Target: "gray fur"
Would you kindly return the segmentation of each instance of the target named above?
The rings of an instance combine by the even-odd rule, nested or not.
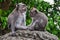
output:
[[[26,24],[26,16],[27,6],[25,4],[21,3],[20,2],[17,6],[16,4],[16,7],[8,17],[8,28],[10,25],[10,28],[13,34],[14,32],[15,34],[15,28],[26,29],[27,29]],[[22,24],[22,25],[21,26],[21,24]],[[17,26],[18,25],[20,26]]]
[[[30,12],[30,15],[32,19],[32,23],[30,24],[28,29],[31,30],[35,30],[44,31],[46,26],[48,22],[48,20],[47,16],[43,13],[39,11],[35,8],[32,8]]]

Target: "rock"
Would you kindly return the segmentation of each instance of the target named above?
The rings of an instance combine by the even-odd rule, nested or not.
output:
[[[0,37],[0,40],[58,40],[57,36],[54,35],[46,31],[35,31],[23,30],[17,30],[19,31],[15,31],[17,32],[15,33],[19,35],[12,37],[14,36],[8,36],[12,33],[11,32]]]

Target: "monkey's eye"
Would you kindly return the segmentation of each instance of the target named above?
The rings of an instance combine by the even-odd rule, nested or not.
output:
[[[37,13],[37,10],[33,11],[36,13]]]
[[[24,7],[27,5],[22,5]]]
[[[27,5],[22,5],[25,6]]]

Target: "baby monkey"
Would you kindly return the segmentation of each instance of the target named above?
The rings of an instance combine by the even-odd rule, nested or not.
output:
[[[21,3],[20,3],[16,5],[16,7],[8,17],[8,26],[11,30],[13,35],[15,34],[15,28],[18,29],[27,29],[26,24],[26,18],[27,6],[25,4]]]
[[[46,24],[47,26],[48,20],[47,16],[43,13],[39,11],[35,8],[32,8],[30,12],[30,15],[32,19],[32,23],[30,25],[28,29],[31,30],[44,31],[45,29]]]

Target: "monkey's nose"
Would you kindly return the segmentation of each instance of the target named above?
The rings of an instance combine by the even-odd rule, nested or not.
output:
[[[33,10],[29,11],[32,13],[33,13]]]

